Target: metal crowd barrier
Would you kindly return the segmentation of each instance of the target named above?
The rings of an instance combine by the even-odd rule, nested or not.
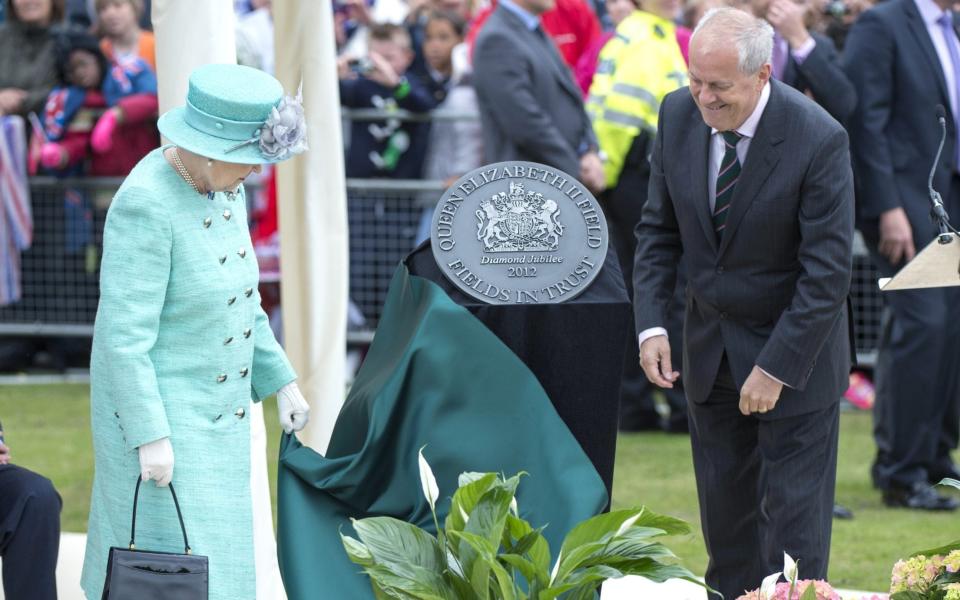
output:
[[[95,179],[61,180],[40,177],[30,180],[34,221],[34,244],[22,257],[23,296],[20,302],[0,308],[0,336],[91,336],[98,298],[99,260],[106,210],[120,179]],[[352,344],[368,343],[379,319],[386,291],[398,263],[417,243],[423,220],[442,193],[442,182],[348,179],[347,186],[350,241],[350,297],[353,307],[348,342]],[[877,276],[859,238],[855,255],[852,288],[858,351],[863,364],[872,364],[879,336],[882,306],[877,288]]]
[[[21,256],[23,298],[17,303],[0,308],[0,343],[13,336],[91,337],[98,299],[99,263],[104,221],[110,201],[122,178],[58,179],[38,176],[30,181],[34,223],[34,245]],[[370,179],[348,179],[346,183],[348,203],[350,268],[349,292],[351,301],[347,337],[348,345],[368,344],[379,321],[386,292],[399,261],[416,246],[425,231],[424,221],[444,190],[440,181]],[[852,287],[858,353],[862,364],[872,365],[879,336],[882,307],[876,283],[877,275],[858,237]],[[406,121],[440,121],[478,119],[478,114],[439,110],[419,115],[401,110],[343,109],[344,133],[347,138],[349,121],[368,121],[388,118]],[[256,187],[247,185],[249,200]]]

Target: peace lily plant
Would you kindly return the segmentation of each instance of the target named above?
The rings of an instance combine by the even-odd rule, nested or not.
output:
[[[507,479],[495,473],[463,473],[442,528],[435,509],[441,491],[421,449],[418,458],[422,490],[433,515],[437,536],[409,523],[390,517],[374,517],[352,520],[357,538],[340,534],[349,558],[369,575],[376,599],[431,600],[550,600],[562,595],[565,600],[593,600],[602,581],[635,574],[657,582],[677,577],[702,585],[687,568],[666,561],[675,555],[655,538],[688,533],[690,528],[683,521],[651,512],[644,507],[601,514],[579,524],[566,536],[556,560],[551,564],[551,551],[541,531],[520,517],[515,495],[522,473]]]

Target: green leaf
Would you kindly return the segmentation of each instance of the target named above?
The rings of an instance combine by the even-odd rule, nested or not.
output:
[[[960,550],[960,539],[943,546],[912,553],[911,557],[919,556],[921,555],[926,556],[945,555],[955,550]]]
[[[890,600],[926,600],[925,596],[917,592],[911,591],[902,591],[893,594],[890,596]]]
[[[472,512],[480,498],[497,482],[498,477],[496,473],[462,473],[460,477],[460,486],[453,495],[450,511],[446,519],[444,529],[450,531],[461,531],[465,528],[466,520],[463,515],[468,515]]]
[[[345,536],[341,532],[340,536],[348,556],[352,562],[364,567],[372,566],[375,563],[372,555],[363,543],[349,536]]]
[[[616,569],[600,565],[580,570],[573,574],[565,581],[555,581],[554,585],[544,590],[540,593],[539,600],[550,600],[568,591],[584,587],[594,590],[605,580],[618,578],[623,576],[623,573]],[[578,590],[575,594],[583,593]]]
[[[405,569],[398,569],[396,565],[387,565],[377,564],[363,569],[376,584],[382,592],[393,598],[422,600],[459,600],[443,579],[439,573],[414,565],[407,565]]]
[[[811,583],[807,587],[805,591],[801,597],[800,596],[800,600],[817,600],[816,595],[816,590],[815,586]]]
[[[372,517],[353,521],[354,529],[377,565],[391,566],[398,565],[410,565],[420,567],[438,573],[442,572],[446,566],[445,558],[436,539],[425,531],[409,523],[390,517]]]
[[[463,567],[473,589],[479,598],[489,598],[489,593],[491,563],[495,561],[494,557],[496,549],[489,540],[482,536],[473,533],[452,531],[449,536],[460,541],[460,555],[464,557]]]
[[[533,562],[517,554],[500,554],[497,559],[518,570],[525,580],[529,583],[536,582],[539,578],[547,576],[539,574],[536,567]]]
[[[508,548],[506,552],[516,554],[526,554],[545,578],[542,582],[543,586],[548,583],[551,559],[549,544],[542,534],[544,527],[534,530],[528,522],[509,513],[507,519],[507,528],[513,538],[518,540],[516,544]]]

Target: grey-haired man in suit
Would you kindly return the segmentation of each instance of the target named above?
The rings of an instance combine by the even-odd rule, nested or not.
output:
[[[692,446],[703,530],[709,558],[705,581],[729,599],[758,586],[763,577],[780,569],[785,551],[802,561],[805,578],[826,578],[830,545],[838,437],[838,401],[847,384],[851,356],[846,299],[852,274],[853,187],[846,131],[817,104],[783,83],[771,79],[771,26],[744,12],[723,7],[705,15],[690,41],[690,86],[665,97],[652,158],[649,196],[637,232],[638,242],[634,275],[636,321],[641,343],[641,365],[652,383],[670,388],[680,375],[670,362],[670,343],[663,329],[681,253],[688,279],[684,337],[683,380],[689,404]]]
[[[524,160],[542,163],[575,176],[594,193],[602,192],[605,181],[595,136],[584,109],[581,92],[555,46],[540,24],[539,15],[553,7],[555,0],[499,0],[498,5],[478,34],[473,55],[474,81],[484,132],[484,146],[487,162]]]

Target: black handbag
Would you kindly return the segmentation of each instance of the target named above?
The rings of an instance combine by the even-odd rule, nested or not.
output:
[[[137,504],[141,480],[138,475],[134,497],[130,544],[128,548],[111,547],[109,551],[106,576],[101,600],[208,600],[208,557],[192,555],[178,501],[172,483],[169,487],[176,509],[184,541],[185,553],[157,552],[136,549],[134,540],[136,523]]]

